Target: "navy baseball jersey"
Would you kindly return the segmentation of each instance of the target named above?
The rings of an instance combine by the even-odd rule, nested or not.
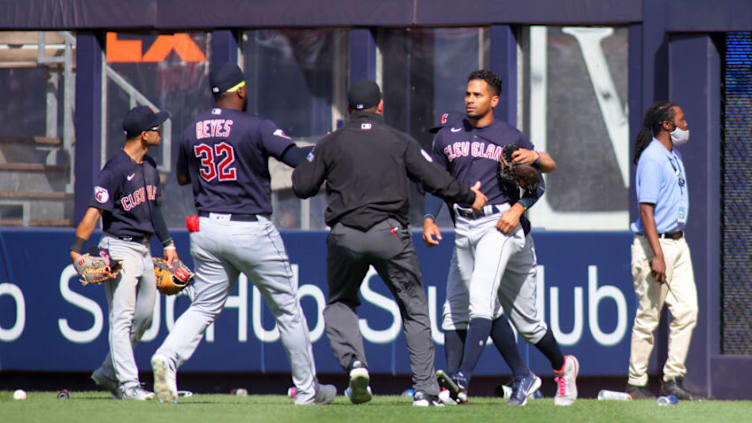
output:
[[[159,176],[154,160],[146,154],[143,159],[143,163],[139,164],[132,160],[125,151],[119,150],[105,165],[97,177],[91,200],[89,206],[103,210],[102,219],[104,232],[119,236],[130,236],[137,237],[154,234],[154,227],[152,221],[152,210],[161,195],[159,188]]]
[[[268,161],[269,156],[280,159],[287,148],[294,144],[290,138],[270,120],[252,115],[241,111],[219,108],[214,108],[210,111],[201,115],[186,129],[180,147],[177,164],[177,172],[181,175],[189,175],[192,183],[196,209],[201,212],[211,212],[241,214],[272,214],[272,207],[270,201],[271,188]]]
[[[463,120],[454,124],[446,126],[440,130],[434,139],[432,149],[432,155],[437,163],[446,169],[460,182],[471,187],[476,181],[481,181],[481,190],[488,198],[488,204],[514,203],[519,200],[519,192],[511,192],[501,184],[498,175],[501,152],[504,145],[514,144],[533,151],[534,147],[525,134],[501,120],[494,120],[492,124],[481,128],[476,128],[469,124],[467,120]]]

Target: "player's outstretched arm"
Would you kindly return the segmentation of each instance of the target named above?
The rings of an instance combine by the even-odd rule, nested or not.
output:
[[[76,230],[75,240],[70,252],[71,258],[74,263],[77,258],[81,256],[81,250],[90,237],[96,227],[98,221],[102,214],[100,209],[93,207],[89,207],[86,212],[82,220],[79,224]]]
[[[308,198],[317,194],[326,176],[326,168],[322,156],[324,152],[320,144],[318,149],[314,149],[308,153],[305,160],[297,166],[295,168],[292,175],[292,188],[295,195],[300,198]]]
[[[285,151],[280,159],[281,161],[289,166],[294,168],[305,161],[307,157],[313,150],[315,146],[305,146],[301,148],[294,144],[291,144]]]

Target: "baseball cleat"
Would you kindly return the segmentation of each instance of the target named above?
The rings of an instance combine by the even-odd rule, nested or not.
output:
[[[414,393],[413,402],[412,406],[423,407],[429,407],[434,406],[443,407],[444,405],[438,396],[426,394],[426,393],[422,391],[418,391]]]
[[[176,403],[178,395],[177,391],[175,371],[170,368],[168,360],[165,356],[156,354],[151,358],[151,363],[153,371],[154,381],[154,392],[161,403],[167,402]]]
[[[101,368],[96,369],[90,377],[94,382],[95,384],[108,390],[115,399],[120,399],[120,394],[118,388],[118,381],[105,374],[104,370]]]
[[[440,401],[445,405],[457,405],[457,402],[453,399],[451,397],[450,393],[448,389],[442,388],[438,396]]]
[[[524,406],[529,398],[539,389],[542,383],[541,379],[531,372],[529,372],[528,375],[524,376],[515,377],[512,387],[512,393],[506,404],[510,406]]]
[[[127,386],[123,385],[119,387],[119,398],[122,400],[149,400],[154,398],[154,393],[144,390],[141,386],[136,384],[132,384]]]
[[[371,400],[372,396],[369,385],[370,377],[367,368],[364,367],[360,361],[355,361],[349,374],[350,380],[349,384],[350,392],[350,401],[354,404],[359,404],[367,402]]]
[[[438,370],[436,373],[437,381],[441,387],[447,389],[452,400],[461,405],[468,403],[468,395],[466,378],[464,376],[461,372],[457,372],[451,377],[442,370]]]
[[[555,377],[554,379],[557,384],[557,390],[554,400],[554,404],[558,406],[567,406],[572,404],[577,398],[577,391],[576,380],[579,369],[579,364],[577,358],[571,355],[564,356],[565,362],[561,370],[554,371]]]

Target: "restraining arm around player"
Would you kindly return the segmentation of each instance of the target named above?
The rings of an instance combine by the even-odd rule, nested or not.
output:
[[[550,360],[559,384],[555,401],[557,405],[570,405],[576,397],[575,380],[578,366],[575,357],[561,355],[559,346],[536,306],[536,257],[529,222],[522,214],[544,193],[542,184],[535,190],[528,190],[520,199],[519,186],[506,183],[504,173],[499,177],[499,164],[512,162],[510,146],[524,148],[517,160],[539,160],[547,171],[556,167],[549,156],[536,153],[526,135],[502,121],[494,119],[493,108],[497,105],[501,87],[501,79],[491,71],[477,71],[470,74],[465,95],[466,118],[441,130],[435,138],[432,153],[436,162],[444,167],[461,182],[479,178],[490,203],[480,215],[453,204],[456,221],[455,255],[451,266],[442,326],[445,330],[446,348],[454,363],[461,356],[459,370],[453,374],[455,383],[448,377],[442,379],[452,383],[453,397],[466,402],[466,386],[490,333],[495,333],[497,346],[515,374],[515,394],[509,405],[524,405],[527,395],[540,386],[540,379],[529,371],[519,357],[512,332],[502,320],[503,311],[527,341],[534,345]],[[427,216],[424,235],[427,243],[436,242],[435,235],[438,231],[431,216]]]
[[[76,238],[69,254],[80,273],[91,255],[81,256],[82,249],[94,230],[101,216],[104,233],[98,245],[115,265],[115,260],[123,266],[119,274],[104,281],[109,311],[109,352],[102,364],[91,376],[95,383],[109,390],[116,398],[141,400],[151,398],[153,394],[141,388],[133,350],[150,324],[156,296],[156,283],[150,247],[151,236],[156,233],[164,247],[164,255],[169,263],[179,258],[159,207],[161,190],[159,176],[154,160],[146,154],[150,147],[158,146],[161,141],[160,126],[168,117],[166,112],[154,113],[147,107],[142,106],[131,109],[125,117],[123,124],[127,139],[124,147],[111,158],[97,176],[90,205],[76,231]]]

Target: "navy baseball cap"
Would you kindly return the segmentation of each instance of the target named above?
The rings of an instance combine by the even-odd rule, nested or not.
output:
[[[127,138],[132,138],[137,136],[144,131],[157,128],[170,117],[169,113],[166,111],[161,111],[155,114],[148,106],[138,106],[128,111],[123,121],[123,128],[126,134]]]
[[[381,99],[381,92],[379,86],[373,81],[362,79],[352,84],[348,93],[349,108],[356,110],[364,110],[378,105]]]
[[[209,76],[211,90],[214,95],[226,92],[234,92],[246,84],[244,74],[237,64],[230,62],[225,62],[212,69]]]
[[[440,115],[436,126],[429,128],[427,131],[434,134],[440,131],[444,126],[453,124],[462,121],[466,115],[466,113],[453,111],[445,112]]]

